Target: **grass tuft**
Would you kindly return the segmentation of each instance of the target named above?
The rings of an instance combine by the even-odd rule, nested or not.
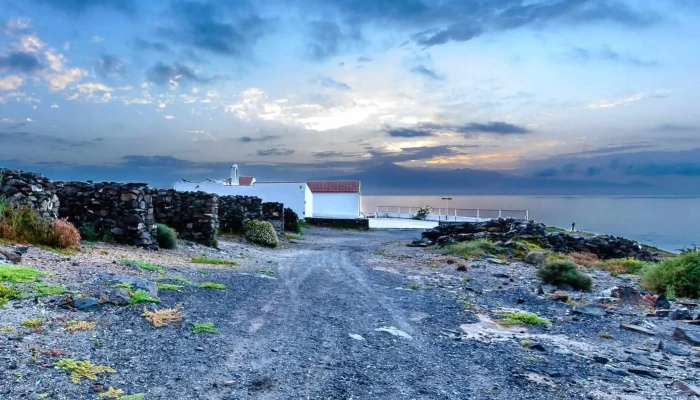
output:
[[[137,290],[129,293],[130,297],[129,304],[133,304],[145,302],[154,303],[158,303],[161,301],[158,299],[152,298],[146,291],[142,289]]]
[[[551,322],[547,319],[540,317],[536,314],[522,311],[517,311],[519,312],[501,313],[496,314],[505,319],[496,321],[498,323],[502,325],[549,325]]]
[[[211,282],[203,282],[198,285],[198,288],[212,289],[223,290],[227,289],[227,286],[223,284]]]
[[[0,265],[0,281],[6,282],[17,283],[29,283],[44,275],[44,273],[35,269],[21,266],[11,265]]]
[[[161,278],[157,279],[157,281],[168,281],[179,282],[183,283],[187,285],[191,285],[195,284],[191,281],[183,277],[173,276],[168,276]]]
[[[110,386],[107,391],[98,394],[98,397],[103,398],[109,398],[118,399],[123,397],[124,393],[124,391],[120,389],[115,389],[111,386]]]
[[[145,400],[145,394],[141,393],[138,394],[128,395],[120,397],[118,400]]]
[[[123,282],[113,285],[113,288],[121,288],[125,289],[130,290],[134,287],[133,286],[131,283],[124,282]]]
[[[214,334],[218,333],[218,331],[215,327],[213,323],[209,322],[197,323],[192,322],[192,333],[194,334],[205,333],[214,333]]]
[[[142,261],[128,260],[124,259],[119,262],[126,265],[134,264],[141,269],[149,271],[157,272],[163,275],[167,272],[163,267],[158,266],[154,264]]]
[[[21,321],[21,326],[34,329],[41,327],[43,322],[39,319],[29,319],[22,322]]]
[[[171,284],[157,282],[156,284],[159,289],[164,290],[169,290],[174,291],[181,292],[184,287],[183,285]]]
[[[622,259],[613,259],[601,261],[595,264],[596,267],[612,272],[619,274],[637,274],[650,264],[633,258],[624,258]]]
[[[276,273],[272,270],[260,270],[259,273],[268,276],[272,276]]]
[[[71,381],[78,385],[83,377],[90,380],[96,380],[97,378],[96,373],[116,373],[116,370],[109,367],[96,365],[91,364],[89,361],[77,361],[73,359],[64,358],[58,361],[55,365],[58,368],[70,372],[71,376]]]
[[[218,265],[239,266],[240,264],[236,262],[232,261],[224,260],[214,258],[210,258],[203,256],[198,257],[193,257],[191,260],[192,263],[201,264]]]
[[[95,322],[93,321],[73,320],[75,321],[67,321],[66,324],[65,330],[69,332],[83,331],[92,330],[95,328]]]
[[[481,257],[488,253],[494,253],[496,250],[494,243],[487,239],[475,239],[477,240],[467,241],[456,243],[446,246],[439,251],[441,254],[458,256],[466,258],[472,258]]]
[[[66,289],[64,285],[52,285],[41,283],[35,283],[34,288],[37,292],[36,297],[41,297],[55,295],[59,295],[65,293]]]

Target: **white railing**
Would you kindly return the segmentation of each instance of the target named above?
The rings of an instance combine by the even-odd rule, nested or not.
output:
[[[524,219],[529,220],[529,210],[495,209],[471,209],[449,208],[433,208],[431,213],[426,217],[426,220],[449,221],[478,221],[499,218],[506,218],[510,217],[518,219]],[[412,219],[421,207],[391,206],[377,206],[376,214],[375,218],[403,218]]]

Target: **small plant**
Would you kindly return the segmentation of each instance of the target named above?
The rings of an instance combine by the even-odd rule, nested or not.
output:
[[[385,256],[386,254],[387,253],[383,250],[376,250],[374,254],[378,256]]]
[[[223,290],[227,289],[227,286],[223,284],[211,282],[203,282],[198,285],[198,288],[212,289]]]
[[[157,239],[159,247],[167,249],[177,249],[177,232],[173,228],[161,223],[157,223]]]
[[[674,297],[677,296],[683,298],[696,298],[700,297],[700,252],[690,251],[648,266],[641,272],[641,284],[643,288],[656,293],[663,293],[670,299],[669,290]]]
[[[96,232],[94,223],[87,222],[82,224],[78,230],[80,235],[81,239],[87,241],[94,242],[98,239]]]
[[[159,289],[164,290],[169,290],[174,291],[181,292],[184,287],[183,285],[171,284],[157,282],[156,284]]]
[[[168,325],[168,323],[174,322],[178,322],[182,320],[181,308],[182,307],[178,305],[177,307],[169,309],[163,309],[151,311],[148,311],[145,305],[143,311],[142,317],[143,316],[149,321],[157,328],[163,327]]]
[[[417,290],[421,289],[421,286],[417,284],[413,283],[415,284],[411,284],[407,286],[407,288],[413,290]]]
[[[49,251],[63,255],[68,256],[72,256],[76,254],[76,253],[75,249],[62,248],[56,247],[46,246],[42,246],[40,247],[44,250]]]
[[[268,276],[272,276],[276,273],[272,270],[260,270],[259,273]]]
[[[73,359],[64,358],[58,361],[55,365],[58,368],[70,372],[71,376],[71,381],[76,384],[80,383],[82,377],[90,380],[96,380],[97,378],[96,373],[116,373],[116,370],[105,366],[94,365],[87,361],[77,361]]]
[[[210,322],[196,323],[192,322],[192,333],[194,334],[205,333],[218,333],[218,330],[215,328],[214,324]]]
[[[183,277],[173,276],[168,276],[161,278],[157,279],[157,281],[170,281],[179,282],[183,283],[187,285],[193,285],[194,283]]]
[[[577,290],[581,290],[590,291],[592,284],[592,279],[587,275],[579,271],[577,265],[569,261],[551,261],[544,264],[537,272],[538,277],[546,283],[555,285],[566,284]]]
[[[0,267],[0,281],[14,283],[29,283],[44,275],[44,273],[35,269],[21,266],[1,264]]]
[[[167,271],[162,267],[158,266],[151,263],[142,261],[126,260],[121,260],[119,261],[123,264],[130,265],[135,265],[140,268],[144,270],[150,271],[157,272],[164,275]]]
[[[81,236],[77,228],[66,219],[56,219],[51,222],[49,226],[47,238],[47,244],[63,249],[79,249]]]
[[[12,289],[0,284],[0,307],[9,301],[10,298],[14,296],[14,292]]]
[[[304,238],[296,234],[292,234],[284,233],[282,236],[285,240],[292,241],[304,240]]]
[[[33,288],[38,291],[35,297],[41,297],[53,295],[59,295],[65,293],[66,289],[64,285],[52,285],[41,283],[36,283]]]
[[[120,397],[118,400],[145,400],[145,394],[141,393],[138,394],[128,395]]]
[[[65,330],[69,332],[83,331],[92,330],[95,328],[95,321],[74,320],[76,321],[66,321],[66,325]]]
[[[521,344],[523,347],[529,346],[532,342],[528,340],[523,340],[522,339]]]
[[[613,259],[596,262],[595,266],[602,269],[619,274],[637,274],[649,264],[642,261],[632,258],[624,258],[620,259]]]
[[[496,321],[498,323],[502,325],[549,325],[550,321],[547,319],[539,317],[537,314],[521,311],[516,312],[500,313],[496,314],[505,319]]]
[[[133,304],[145,302],[154,303],[159,303],[160,300],[151,297],[146,291],[142,289],[135,290],[137,291],[130,292],[130,297],[129,304]]]
[[[213,258],[209,258],[204,256],[194,257],[191,260],[192,263],[201,264],[218,265],[237,266],[241,265],[237,263],[237,262]]]
[[[122,398],[123,394],[124,396],[124,391],[120,389],[115,389],[111,386],[110,386],[107,391],[98,394],[98,397],[103,398],[108,398],[117,399]]]
[[[412,218],[416,220],[424,220],[432,213],[433,209],[429,206],[424,206],[426,207],[419,207],[415,214],[414,214]]]
[[[12,332],[16,329],[11,325],[2,325],[4,326],[0,326],[0,332]]]
[[[107,231],[102,236],[102,241],[108,243],[114,243],[116,242],[116,238],[114,236],[111,232]]]
[[[494,243],[487,239],[477,239],[475,240],[461,242],[449,245],[438,251],[442,254],[449,255],[454,255],[466,258],[472,258],[481,257],[488,253],[494,253],[496,250]]]
[[[29,328],[36,329],[42,326],[42,321],[39,319],[29,319],[22,322],[21,321],[21,326]]]
[[[607,332],[599,334],[599,338],[600,337],[604,339],[612,339],[613,337],[610,333]]]
[[[465,310],[467,311],[471,311],[474,307],[474,305],[469,299],[464,296],[459,295],[457,299],[457,303]]]
[[[102,255],[107,255],[110,253],[106,250],[101,250],[100,253]]]
[[[120,288],[130,290],[132,290],[133,286],[131,283],[123,282],[121,282],[114,285],[113,284],[113,288]]]
[[[667,299],[672,301],[676,300],[676,294],[675,287],[672,285],[668,285],[666,289],[666,295]]]
[[[273,248],[279,247],[279,241],[276,233],[271,223],[267,221],[249,220],[245,226],[245,238],[254,243]]]

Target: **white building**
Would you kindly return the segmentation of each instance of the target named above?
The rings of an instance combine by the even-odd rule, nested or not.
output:
[[[296,212],[300,218],[313,217],[356,218],[360,215],[360,181],[340,182],[259,182],[252,176],[240,176],[238,166],[234,164],[231,169],[231,174],[229,178],[218,180],[209,180],[202,182],[192,182],[184,180],[175,183],[174,189],[180,191],[201,191],[222,195],[232,195],[253,196],[261,198],[265,202],[277,202],[282,203]]]

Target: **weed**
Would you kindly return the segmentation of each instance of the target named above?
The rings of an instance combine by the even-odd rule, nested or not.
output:
[[[69,332],[83,331],[92,330],[95,328],[95,321],[73,320],[71,321],[66,321],[66,325],[65,330]]]
[[[39,319],[27,319],[29,320],[24,320],[21,324],[21,326],[29,328],[36,329],[42,326],[42,321]]]
[[[675,287],[672,285],[668,285],[666,289],[666,295],[667,299],[672,301],[676,300],[676,294]]]
[[[676,296],[686,298],[696,298],[700,297],[700,252],[696,252],[692,251],[681,254],[676,257],[663,260],[659,263],[648,266],[642,272],[641,284],[646,289],[658,293],[665,293],[669,298],[669,290]]]
[[[286,240],[291,241],[304,240],[304,238],[296,234],[291,234],[285,233],[281,236]]]
[[[532,342],[528,340],[522,340],[521,343],[521,345],[525,347],[525,346],[529,346]]]
[[[118,400],[145,400],[145,394],[141,393],[138,394],[128,395],[120,397]]]
[[[4,325],[0,327],[0,332],[12,332],[16,329],[11,325]]]
[[[219,290],[223,290],[227,289],[226,285],[218,283],[210,282],[203,282],[198,285],[198,288],[215,289]]]
[[[610,333],[607,332],[599,334],[599,338],[600,337],[604,339],[612,339],[613,337]]]
[[[538,277],[546,283],[556,285],[563,284],[567,284],[578,290],[590,290],[592,285],[592,280],[589,276],[584,274],[579,271],[577,265],[569,261],[551,261],[544,264],[537,272]]]
[[[385,256],[386,254],[387,253],[383,250],[376,250],[374,254],[378,256]]]
[[[87,361],[77,361],[73,359],[64,358],[58,361],[55,365],[56,367],[64,370],[70,372],[71,376],[71,381],[76,384],[80,383],[82,377],[90,380],[96,380],[97,378],[96,373],[117,373],[114,369],[104,366],[94,365]]]
[[[0,265],[0,281],[15,283],[27,283],[32,282],[39,277],[44,275],[44,273],[35,269],[31,268],[13,265]]]
[[[101,250],[100,253],[102,255],[107,255],[110,253],[106,250]]]
[[[205,269],[198,269],[197,271],[202,274],[204,275],[208,275],[209,273],[209,271]]]
[[[164,290],[168,290],[181,292],[184,287],[183,285],[171,284],[157,282],[156,284],[159,289]]]
[[[421,286],[417,284],[411,284],[407,286],[407,288],[413,290],[417,290],[421,289]]]
[[[192,333],[194,334],[205,333],[218,333],[218,330],[215,328],[214,324],[210,322],[196,323],[192,322]]]
[[[181,308],[182,307],[178,305],[177,307],[169,309],[161,309],[152,311],[148,311],[145,305],[143,311],[142,317],[143,316],[149,321],[157,328],[163,327],[168,325],[168,323],[174,322],[178,322],[182,320]]]
[[[132,290],[133,286],[131,283],[123,282],[122,282],[114,285],[113,284],[113,288],[121,288],[129,290]]]
[[[64,285],[52,285],[41,283],[35,283],[34,288],[38,292],[34,297],[41,297],[53,295],[59,295],[65,293],[66,289]]]
[[[107,391],[98,394],[98,397],[103,398],[110,398],[117,399],[122,398],[123,394],[124,396],[124,391],[120,389],[115,389],[111,386],[110,386]]]
[[[505,319],[496,321],[498,323],[502,325],[518,325],[522,324],[533,325],[547,325],[551,322],[547,319],[539,317],[537,314],[521,311],[517,311],[519,312],[501,313],[496,314]]]
[[[527,357],[526,360],[532,362],[539,362],[541,361],[537,358],[533,357]]]
[[[120,260],[120,263],[128,265],[132,264],[144,270],[150,271],[157,272],[163,275],[166,273],[166,270],[162,267],[147,262],[141,261],[128,260]]]
[[[38,396],[37,397],[37,400],[43,400],[48,398],[50,394],[47,392],[36,395]]]
[[[194,283],[183,277],[171,276],[167,276],[162,278],[157,279],[157,281],[169,281],[180,282],[189,285],[195,284]]]
[[[260,270],[259,273],[265,275],[269,276],[273,276],[275,272],[271,270]]]
[[[191,260],[192,263],[202,264],[217,265],[240,266],[237,262],[212,258],[202,256],[200,257],[193,257]]]
[[[619,274],[637,274],[649,264],[633,258],[624,258],[622,259],[613,259],[596,262],[595,266],[602,269]]]
[[[145,302],[154,303],[159,303],[160,300],[151,297],[146,291],[142,289],[135,290],[137,291],[130,292],[130,297],[129,304],[133,304]]]
[[[76,254],[75,250],[73,249],[55,247],[47,246],[39,246],[44,250],[49,251],[63,255],[68,256],[72,256]]]
[[[468,299],[464,296],[460,296],[457,298],[457,302],[464,310],[469,311],[471,311],[474,307],[473,303]]]
[[[440,254],[453,255],[468,258],[482,257],[487,253],[494,253],[496,250],[494,243],[487,239],[477,239],[475,240],[461,242],[449,245],[440,250]]]
[[[115,243],[116,241],[116,240],[112,233],[108,231],[109,232],[104,233],[101,240],[107,243]]]
[[[81,224],[82,225],[78,229],[81,239],[85,241],[89,241],[93,242],[97,240],[97,236],[94,224],[89,222]]]
[[[41,353],[43,354],[50,357],[58,357],[62,356],[66,354],[66,352],[65,350],[57,349],[50,349],[52,350],[44,351]]]
[[[0,284],[0,307],[6,303],[14,294],[14,292],[12,289]]]

